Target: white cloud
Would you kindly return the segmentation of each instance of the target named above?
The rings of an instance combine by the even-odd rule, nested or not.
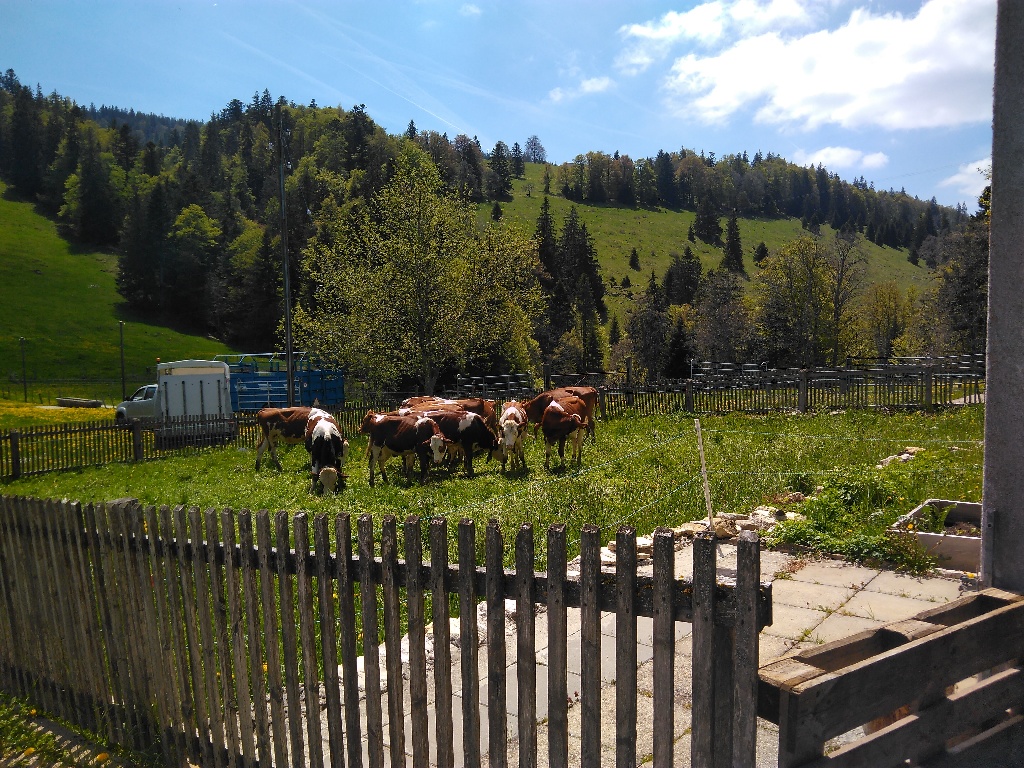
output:
[[[482,15],[482,10],[477,5],[468,3],[461,6],[459,13],[464,16],[469,17],[478,17]]]
[[[729,2],[711,0],[684,12],[669,11],[659,19],[640,24],[632,24],[621,27],[618,33],[632,43],[616,59],[616,67],[628,75],[639,74],[666,56],[674,45],[695,42],[705,46],[711,46],[725,38],[732,32],[751,34],[773,29],[803,27],[810,23],[815,11],[821,10],[822,3],[805,0],[736,0]]]
[[[957,173],[944,179],[938,183],[940,187],[951,187],[959,193],[974,199],[980,195],[989,181],[985,174],[987,170],[991,168],[992,164],[991,155],[980,160],[959,166]]]
[[[889,161],[889,156],[882,152],[876,152],[870,154],[864,155],[861,161],[861,167],[865,169],[876,169],[881,168],[887,165]]]
[[[665,84],[668,107],[678,114],[694,115],[705,122],[722,122],[741,109],[753,107],[758,122],[814,128],[830,123],[849,128],[876,126],[891,129],[946,127],[990,120],[996,0],[927,0],[914,17],[897,13],[877,14],[862,8],[853,10],[845,24],[833,30],[824,29],[793,37],[778,31],[764,31],[737,39],[709,56],[691,52],[677,59]],[[755,7],[775,7],[780,26],[802,23],[798,12],[808,6],[778,0],[766,6],[756,6],[752,0],[738,0],[727,8],[733,17]],[[620,56],[619,65],[624,71],[639,71],[645,60],[635,51],[630,59]],[[653,48],[647,49],[648,60],[656,59]]]
[[[570,88],[557,87],[548,92],[548,100],[555,103],[572,100],[587,95],[605,92],[614,86],[614,80],[606,76],[582,79],[578,86]]]
[[[833,171],[840,168],[860,170],[877,169],[885,166],[889,160],[888,156],[882,152],[867,154],[860,150],[847,147],[840,147],[828,146],[812,152],[798,150],[793,154],[792,161],[800,166],[813,166],[822,165]]]
[[[613,81],[608,77],[602,77],[590,78],[582,81],[579,89],[582,94],[598,93],[606,91],[613,85]]]

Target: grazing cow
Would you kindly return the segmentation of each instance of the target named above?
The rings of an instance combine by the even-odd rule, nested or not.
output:
[[[524,403],[523,407],[530,421],[534,423],[534,437],[541,424],[542,417],[545,410],[552,401],[558,401],[571,396],[579,398],[584,402],[586,410],[587,431],[592,439],[596,439],[594,427],[595,418],[594,416],[598,401],[598,390],[592,387],[576,386],[570,386],[544,391]]]
[[[312,493],[316,490],[318,485],[332,491],[339,480],[343,488],[346,477],[343,472],[344,464],[348,456],[349,448],[348,441],[342,437],[339,426],[331,414],[318,408],[312,408],[307,419],[305,434],[305,446],[311,457]]]
[[[559,458],[565,465],[564,450],[566,440],[572,437],[572,460],[578,464],[582,463],[582,444],[584,433],[587,427],[586,404],[581,398],[573,396],[552,401],[544,410],[541,420],[541,427],[546,445],[545,452],[545,469],[550,469],[550,458],[552,446],[557,442]]]
[[[453,469],[458,455],[455,451],[461,452],[467,474],[473,477],[473,458],[475,446],[488,451],[488,460],[495,450],[500,450],[500,446],[496,433],[486,424],[484,417],[474,412],[444,408],[424,411],[420,415],[430,418],[436,423],[444,437],[455,450],[450,457],[449,470]]]
[[[431,457],[436,465],[443,461],[446,451],[446,442],[437,424],[425,416],[413,414],[402,415],[389,413],[379,414],[371,410],[364,417],[359,431],[369,436],[368,450],[369,484],[373,487],[375,466],[379,468],[382,479],[387,482],[384,463],[393,456],[401,456],[407,481],[411,482],[410,471],[413,458],[419,456],[421,469],[420,483],[425,482]]]
[[[498,428],[498,422],[495,401],[478,397],[455,399],[447,399],[434,396],[416,396],[404,400],[400,406],[399,413],[407,409],[411,412],[422,412],[430,410],[463,410],[472,412],[482,416],[486,425],[496,433]]]
[[[264,408],[257,413],[257,422],[264,437],[257,448],[256,470],[259,470],[262,456],[265,450],[269,448],[270,455],[278,470],[283,469],[275,450],[277,443],[294,444],[305,442],[306,430],[312,408],[306,407],[290,407],[288,408]]]
[[[502,472],[506,471],[507,458],[511,455],[513,472],[518,468],[526,469],[523,441],[528,425],[528,417],[521,404],[516,401],[508,401],[504,407],[499,422],[499,439],[501,443],[502,455]]]

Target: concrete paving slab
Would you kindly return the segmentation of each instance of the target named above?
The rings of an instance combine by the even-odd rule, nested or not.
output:
[[[692,638],[688,636],[676,642],[673,663],[673,686],[676,709],[680,707],[689,708],[692,703]],[[639,691],[648,696],[653,696],[654,683],[653,674],[653,660],[640,665],[637,672],[637,687]]]
[[[840,613],[833,613],[811,630],[809,638],[813,643],[821,644],[844,638],[862,631],[882,626],[885,622],[857,616],[844,615]]]
[[[764,633],[794,640],[801,640],[806,639],[810,632],[824,620],[827,614],[823,611],[794,606],[782,605],[773,606],[773,624],[763,629]]]
[[[881,592],[938,603],[943,603],[958,599],[961,595],[959,580],[930,577],[920,577],[888,571],[883,571],[864,587],[865,591],[872,592]]]
[[[881,592],[872,592],[865,589],[859,592],[842,607],[842,612],[852,616],[864,617],[886,623],[904,620],[935,606],[935,602]]]
[[[879,570],[855,565],[839,560],[821,560],[809,562],[791,573],[793,580],[815,584],[834,586],[857,589],[861,588],[879,574]]]
[[[854,595],[855,590],[847,587],[826,585],[788,579],[780,579],[773,582],[772,591],[773,611],[782,605],[794,606],[819,610],[836,610]]]

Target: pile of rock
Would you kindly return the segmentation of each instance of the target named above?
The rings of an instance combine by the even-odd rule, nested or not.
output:
[[[883,459],[876,466],[877,469],[881,469],[896,461],[903,463],[909,461],[919,453],[923,452],[925,449],[920,447],[908,446],[901,452],[897,454],[889,456]]]

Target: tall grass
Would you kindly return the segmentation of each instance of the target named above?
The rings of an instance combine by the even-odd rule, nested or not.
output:
[[[596,442],[586,441],[582,467],[561,465],[555,457],[551,471],[544,470],[542,441],[527,441],[527,473],[502,475],[499,463],[476,459],[476,477],[432,468],[427,485],[406,484],[396,461],[391,464],[388,482],[368,487],[364,437],[353,437],[347,488],[333,496],[316,496],[309,493],[308,456],[300,446],[280,451],[284,469],[280,473],[267,463],[256,473],[253,449],[209,449],[142,464],[122,464],[21,479],[3,488],[9,494],[72,498],[87,501],[137,497],[142,503],[336,513],[432,517],[444,516],[452,529],[461,518],[472,518],[480,529],[492,518],[498,519],[508,542],[524,521],[541,528],[555,522],[566,522],[571,543],[586,522],[600,525],[609,539],[621,523],[633,526],[642,534],[702,517],[706,514],[693,418],[671,415],[615,419],[598,425]],[[983,407],[975,406],[928,415],[855,412],[810,415],[716,416],[701,418],[713,504],[717,513],[748,513],[759,504],[772,503],[788,489],[845,499],[849,519],[875,536],[879,529],[929,496],[977,502],[981,494]],[[911,462],[876,470],[876,463],[912,444],[926,449]],[[829,523],[829,537],[804,536],[798,543],[825,549],[841,540],[844,533]],[[850,490],[853,483],[869,488],[871,492]],[[813,503],[804,505],[810,515]]]

